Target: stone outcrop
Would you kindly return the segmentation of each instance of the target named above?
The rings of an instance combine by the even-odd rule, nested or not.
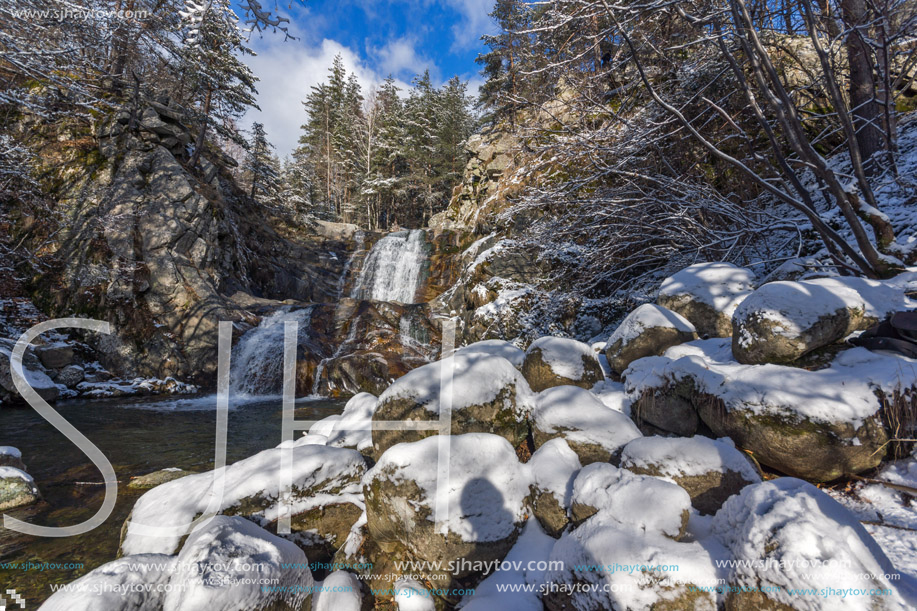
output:
[[[115,374],[163,378],[171,376],[212,385],[216,362],[217,326],[220,320],[252,324],[252,314],[228,296],[241,292],[268,298],[332,303],[338,296],[338,281],[349,253],[354,247],[354,231],[331,224],[295,229],[268,210],[254,204],[239,190],[228,170],[234,162],[218,151],[209,149],[202,154],[199,168],[189,169],[186,144],[192,140],[185,118],[165,100],[147,100],[134,118],[126,111],[102,122],[93,136],[100,144],[93,154],[45,160],[62,179],[55,193],[57,205],[69,220],[55,237],[56,260],[53,271],[38,278],[29,287],[40,309],[54,316],[77,314],[111,322],[115,332],[110,336],[87,335],[86,340],[101,352],[102,363]],[[57,359],[55,366],[67,354],[49,351],[45,359]]]

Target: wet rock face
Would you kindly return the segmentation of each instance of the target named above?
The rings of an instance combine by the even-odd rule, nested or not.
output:
[[[113,323],[116,335],[87,338],[103,353],[102,362],[115,373],[163,378],[171,376],[212,385],[216,362],[217,325],[220,320],[241,321],[251,318],[250,313],[226,296],[239,292],[270,298],[319,302],[336,300],[339,279],[349,252],[354,248],[354,233],[327,227],[289,228],[265,218],[265,210],[252,204],[228,177],[227,160],[206,152],[198,169],[188,169],[184,144],[191,140],[174,108],[151,102],[137,118],[136,131],[128,130],[130,118],[117,117],[99,129],[102,155],[93,173],[82,172],[80,180],[70,181],[58,204],[72,219],[59,235],[59,254],[64,267],[43,277],[33,289],[41,309],[55,315],[77,312]],[[46,366],[64,366],[68,356],[60,351],[47,351]],[[46,290],[53,284],[61,290]]]

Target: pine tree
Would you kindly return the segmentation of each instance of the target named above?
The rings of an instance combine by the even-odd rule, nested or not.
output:
[[[238,20],[228,0],[215,0],[203,5],[194,4],[193,0],[188,0],[182,16],[185,27],[186,44],[180,55],[180,70],[192,85],[192,98],[197,104],[199,130],[190,164],[196,165],[203,148],[207,132],[211,124],[221,137],[241,142],[241,136],[234,130],[227,127],[227,119],[239,118],[249,106],[257,108],[254,97],[256,78],[249,68],[239,59],[238,55],[253,55],[252,51],[246,47],[238,24]]]
[[[250,190],[250,197],[260,203],[265,203],[276,199],[280,191],[278,163],[271,151],[273,147],[268,141],[263,124],[255,122],[252,127],[252,136],[248,148],[248,157],[246,169],[250,176],[251,183]]]
[[[489,15],[497,22],[500,32],[495,35],[486,35],[481,38],[490,51],[477,57],[476,62],[482,66],[482,74],[487,78],[480,90],[480,104],[491,111],[493,120],[508,119],[511,126],[515,128],[516,116],[522,97],[522,71],[526,40],[520,32],[525,29],[528,18],[526,5],[522,0],[497,0],[493,10]]]

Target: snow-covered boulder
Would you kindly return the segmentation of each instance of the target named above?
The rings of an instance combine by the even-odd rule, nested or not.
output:
[[[634,362],[627,371],[625,387],[637,419],[648,402],[659,412],[692,409],[717,437],[730,437],[738,447],[751,451],[758,462],[790,475],[813,481],[828,481],[879,466],[887,448],[888,434],[881,415],[883,403],[877,395],[883,395],[893,401],[917,385],[917,363],[904,357],[871,352],[859,347],[843,351],[826,368],[815,371],[777,365],[742,365],[732,359],[729,339],[710,339],[670,348],[663,357],[651,357]]]
[[[584,467],[575,477],[571,501],[571,514],[574,524],[578,526],[595,515],[600,513],[623,528],[644,532],[651,532],[676,540],[684,536],[691,508],[690,498],[686,491],[675,484],[656,477],[635,474],[606,463],[597,463]]]
[[[569,522],[569,511],[572,499],[573,481],[581,466],[579,459],[563,438],[555,438],[544,443],[532,456],[526,465],[530,472],[532,481],[530,502],[535,517],[543,529],[552,537],[558,537]]]
[[[144,475],[132,478],[128,484],[128,488],[143,489],[150,489],[165,483],[176,480],[191,474],[190,472],[177,468],[172,467],[163,469]]]
[[[715,563],[727,556],[721,546],[697,541],[679,542],[651,530],[642,531],[615,521],[608,512],[600,512],[572,531],[567,531],[555,545],[549,558],[549,570],[545,573],[544,608],[550,611],[598,610],[716,611],[718,597],[714,589],[720,574]],[[662,507],[664,498],[651,502],[647,499],[644,511],[652,513]]]
[[[59,398],[61,390],[51,379],[45,371],[33,349],[29,348],[25,352],[23,358],[23,372],[26,380],[42,399],[49,402],[53,402]],[[16,341],[0,338],[0,401],[19,402],[24,401],[15,386],[12,376],[10,360]]]
[[[216,510],[221,514],[244,516],[268,528],[275,524],[283,507],[279,499],[282,456],[287,451],[292,454],[292,528],[302,545],[308,545],[316,560],[323,553],[333,552],[344,540],[362,511],[361,478],[367,468],[363,457],[354,450],[314,445],[301,445],[288,448],[269,449],[225,467],[222,494],[212,472],[189,475],[153,488],[138,499],[124,528],[121,550],[124,555],[147,553],[174,553],[185,533],[181,527],[189,524],[197,517],[211,510],[211,496],[220,500]],[[143,525],[173,530],[166,536],[143,531]]]
[[[732,333],[732,315],[738,305],[753,291],[754,272],[729,263],[715,262],[694,264],[680,271],[662,282],[657,300],[658,304],[683,316],[693,324],[700,335],[714,337],[729,337]]]
[[[22,460],[21,452],[17,448],[10,446],[0,446],[0,467],[6,466],[11,467],[25,471],[27,470]]]
[[[663,307],[653,304],[643,304],[629,314],[608,339],[605,354],[611,369],[618,374],[623,373],[631,362],[643,357],[661,355],[669,347],[697,339],[697,335],[694,325],[682,316]]]
[[[82,611],[162,611],[169,580],[176,573],[176,557],[162,554],[142,554],[120,558],[103,565],[58,590],[39,607],[43,611],[70,611],[78,609]]]
[[[525,352],[511,343],[503,340],[494,339],[479,341],[460,348],[456,352],[456,354],[486,354],[505,358],[512,363],[514,367],[521,368],[525,358]]]
[[[615,457],[622,447],[632,440],[642,435],[631,419],[620,412],[608,407],[589,391],[576,386],[557,386],[543,391],[537,395],[533,423],[533,436],[536,449],[540,448],[551,439],[563,438],[579,458],[583,465],[595,462],[606,462]]]
[[[400,378],[380,396],[372,422],[399,421],[427,421],[438,422],[443,409],[451,409],[451,432],[455,435],[466,433],[492,433],[505,438],[515,447],[524,442],[529,432],[529,420],[534,404],[534,396],[522,374],[508,361],[502,357],[479,354],[459,354],[418,368]],[[434,430],[421,431],[399,430],[373,430],[372,435],[374,457],[378,457],[395,444],[416,441],[438,433]]]
[[[0,510],[10,509],[31,504],[40,500],[40,494],[33,478],[23,470],[8,466],[0,466]]]
[[[462,607],[463,611],[491,611],[498,609],[517,611],[540,611],[544,608],[535,590],[543,584],[547,561],[555,544],[555,540],[543,532],[534,519],[529,519],[514,546],[501,563],[499,570],[493,572],[475,588],[473,595],[463,600]]]
[[[604,373],[595,352],[589,345],[572,339],[557,337],[542,337],[531,344],[528,349],[522,367],[522,371],[531,388],[537,392],[556,386],[569,385],[579,386],[587,389],[604,379]]]
[[[715,440],[700,436],[689,438],[673,438],[653,436],[636,439],[625,446],[621,456],[621,466],[634,473],[662,477],[672,480],[688,492],[693,506],[702,514],[713,514],[720,508],[727,498],[741,491],[744,486],[761,481],[760,475],[747,457],[737,449],[729,438]]]
[[[370,453],[372,446],[372,419],[377,403],[377,397],[369,393],[363,392],[353,396],[347,402],[341,415],[334,423],[327,440],[327,445],[331,446],[355,449],[364,453]]]
[[[737,361],[747,364],[780,363],[792,362],[807,353],[840,340],[854,331],[864,329],[885,317],[888,313],[904,308],[907,301],[902,291],[873,280],[848,277],[842,278],[825,278],[796,282],[774,282],[763,285],[742,302],[733,315],[733,352]]]
[[[312,603],[312,611],[362,611],[373,608],[369,600],[364,600],[364,594],[362,582],[352,573],[342,570],[336,570],[327,576],[314,595]]]
[[[780,478],[747,487],[738,495],[729,499],[713,519],[712,532],[728,549],[735,560],[728,578],[731,591],[727,594],[726,609],[774,609],[903,610],[917,607],[913,586],[915,580],[898,572],[878,545],[850,512],[815,486],[794,478]]]
[[[164,596],[163,611],[271,611],[277,609],[310,609],[311,603],[313,580],[306,555],[293,543],[271,534],[250,521],[240,517],[216,516],[195,529],[189,536],[176,560],[178,569],[169,580],[170,589]]]
[[[525,521],[527,511],[525,501],[529,491],[528,471],[518,460],[512,446],[502,437],[484,433],[471,433],[463,435],[430,437],[416,442],[399,444],[388,449],[363,479],[368,529],[372,540],[382,548],[404,546],[416,560],[442,561],[443,569],[433,581],[438,586],[478,573],[473,569],[474,563],[502,559],[513,545]],[[441,448],[448,452],[448,476],[440,478],[439,461]],[[454,571],[445,570],[450,562],[456,562]]]

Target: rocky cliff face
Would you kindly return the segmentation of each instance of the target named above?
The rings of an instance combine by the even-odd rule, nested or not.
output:
[[[62,134],[60,140],[90,142],[92,147],[77,154],[45,156],[46,171],[54,175],[56,207],[65,218],[49,248],[50,272],[34,276],[28,287],[40,308],[53,316],[80,315],[112,322],[116,335],[85,338],[99,349],[106,366],[116,371],[155,377],[175,376],[212,384],[219,320],[232,320],[241,332],[257,320],[250,310],[252,298],[309,302],[333,301],[338,297],[339,281],[349,251],[354,247],[354,227],[321,224],[296,232],[242,195],[228,171],[231,161],[211,151],[203,156],[200,171],[190,171],[184,164],[191,135],[181,124],[181,116],[165,104],[151,101],[136,118],[124,112],[103,123],[92,137],[82,134]]]

